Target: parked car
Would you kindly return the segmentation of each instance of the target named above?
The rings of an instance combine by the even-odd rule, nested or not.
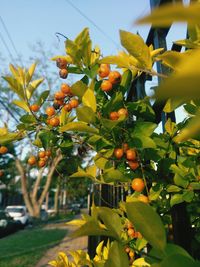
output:
[[[2,210],[0,210],[0,238],[1,238],[18,230],[21,228],[21,223],[17,221],[13,220],[13,218],[9,216],[10,215],[6,212]]]
[[[75,203],[71,205],[71,213],[74,214],[79,214],[80,212],[80,204],[79,203]]]
[[[22,222],[20,223],[24,226],[28,224],[30,220],[30,217],[28,212],[25,206],[7,206],[5,210],[9,215],[10,216],[16,221]]]

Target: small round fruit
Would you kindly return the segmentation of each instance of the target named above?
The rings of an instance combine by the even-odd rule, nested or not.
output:
[[[132,181],[131,185],[132,189],[138,192],[144,191],[142,190],[145,188],[145,184],[142,178],[134,178]]]
[[[129,221],[128,220],[127,225],[128,230],[130,228],[134,228],[132,223]]]
[[[112,120],[118,120],[119,116],[117,112],[114,111],[110,113],[109,118]]]
[[[28,164],[31,165],[31,166],[36,164],[37,160],[35,156],[30,156],[28,160]]]
[[[59,74],[60,78],[65,79],[67,78],[68,74],[68,73],[67,69],[60,69]]]
[[[116,148],[114,151],[114,155],[117,159],[121,159],[123,156],[123,152],[124,154],[123,149],[119,148]]]
[[[128,161],[128,163],[129,167],[133,170],[135,170],[139,167],[139,163],[136,161]]]
[[[63,104],[64,106],[64,99],[59,99],[61,100],[56,100],[53,102],[59,106],[59,109]],[[53,104],[53,106],[54,106],[54,105]]]
[[[134,252],[132,249],[129,253],[129,256],[131,259],[134,258],[135,253]]]
[[[39,160],[38,165],[41,169],[43,167],[46,165],[46,161],[44,160]]]
[[[61,91],[62,92],[66,95],[70,95],[71,93],[71,89],[69,85],[65,83],[61,84],[61,89],[60,87]]]
[[[46,150],[45,153],[46,156],[49,157],[50,157],[52,153],[51,154],[51,150]]]
[[[108,76],[110,72],[110,66],[107,64],[101,64],[99,69],[98,72],[99,76],[102,78],[104,78]]]
[[[123,145],[122,145],[124,153],[126,153],[126,152],[129,148],[127,143],[123,143]]]
[[[58,68],[62,69],[66,69],[67,65],[67,60],[63,58],[59,58],[56,60],[56,64]]]
[[[135,232],[135,238],[143,239],[142,238],[142,234],[139,232]]]
[[[0,149],[0,154],[6,154],[8,152],[8,148],[4,146],[1,146]]]
[[[51,106],[49,107],[47,107],[46,110],[46,114],[50,117],[54,115],[55,115],[55,108]]]
[[[149,198],[146,196],[142,194],[138,196],[138,200],[144,203],[149,203]]]
[[[128,149],[126,152],[126,158],[129,160],[135,161],[137,157],[136,151],[133,149]]]
[[[1,178],[4,174],[3,170],[0,170],[0,176]]]
[[[101,90],[102,90],[106,92],[113,90],[112,89],[112,83],[111,82],[107,80],[103,80],[101,84]]]
[[[128,112],[127,109],[123,108],[122,108],[118,110],[118,115],[121,116],[126,116],[127,117],[128,116]]]
[[[58,117],[54,117],[49,120],[49,124],[54,127],[55,127],[59,126],[60,122],[60,119]]]
[[[70,104],[72,108],[74,108],[78,107],[79,103],[80,102],[76,99],[71,99],[69,103]]]
[[[121,74],[117,71],[111,71],[109,74],[108,78],[109,80],[112,84],[116,84],[120,83],[121,79]]]
[[[40,159],[41,158],[44,158],[46,155],[45,151],[39,151],[38,155]]]
[[[30,106],[30,110],[33,112],[35,112],[39,111],[40,107],[39,105],[35,104],[34,104]]]
[[[72,107],[70,103],[66,104],[63,106],[64,110],[68,112],[72,110]]]
[[[54,94],[54,98],[57,100],[63,100],[65,98],[65,94],[61,91],[59,91]]]
[[[126,253],[129,253],[130,252],[130,248],[128,247],[126,247],[125,250]]]
[[[128,236],[132,238],[134,237],[135,233],[134,229],[133,228],[129,228],[127,231]]]

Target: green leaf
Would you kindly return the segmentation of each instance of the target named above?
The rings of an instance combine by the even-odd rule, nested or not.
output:
[[[103,126],[107,129],[111,130],[126,119],[126,117],[125,119],[122,115],[118,120],[114,120],[114,121],[109,119],[101,118],[101,122]]]
[[[81,107],[77,107],[76,110],[77,117],[79,121],[82,121],[88,123],[94,122],[95,118],[95,114],[91,108],[87,106],[83,106]]]
[[[85,91],[85,92],[82,98],[82,101],[84,105],[89,107],[94,111],[92,112],[96,112],[96,98],[94,92],[94,91],[89,88]]]
[[[184,188],[185,188],[189,185],[189,181],[182,176],[177,173],[175,173],[174,180],[175,185],[180,186]]]
[[[111,246],[111,247],[109,251],[108,259],[105,264],[104,267],[116,267],[129,266],[129,263],[127,254],[125,252],[123,247],[119,242],[115,241],[114,241]]]
[[[84,122],[70,122],[63,126],[61,126],[59,130],[60,132],[71,131],[85,132],[87,133],[98,134],[98,129],[88,126],[88,124]]]
[[[183,197],[182,199],[182,194],[175,194],[171,196],[170,202],[170,206],[172,207],[177,204],[184,202]]]
[[[183,200],[187,202],[191,202],[193,200],[194,196],[194,192],[192,191],[188,190],[184,192],[182,196]]]
[[[169,118],[165,124],[165,129],[167,133],[171,136],[174,134],[174,130],[176,129],[175,126],[176,128],[176,123],[172,122],[170,118]]]
[[[40,106],[42,106],[44,102],[45,102],[49,95],[50,91],[49,90],[45,90],[47,91],[42,92],[40,96],[38,97],[37,104]]]
[[[155,26],[159,26],[164,27],[169,26],[174,22],[183,22],[187,21],[190,25],[198,24],[200,23],[200,19],[199,15],[200,11],[200,4],[198,3],[192,3],[188,6],[186,6],[181,3],[176,3],[175,5],[173,4],[164,5],[158,8],[159,9],[154,9],[150,15],[141,19],[140,19],[135,22],[141,24],[152,23],[154,27]]]
[[[30,82],[35,71],[36,65],[38,64],[34,63],[29,67],[29,68],[26,74],[26,84],[30,84],[28,83]]]
[[[151,69],[152,65],[152,62],[149,48],[148,47],[145,43],[144,41],[139,35],[124,31],[120,30],[120,37],[122,46],[124,46],[128,52],[138,60],[140,67],[144,68]]]
[[[200,190],[200,182],[192,182],[188,185],[194,190]]]
[[[122,107],[123,97],[123,96],[122,92],[116,92],[111,98],[111,99],[104,104],[103,108],[103,112],[107,115],[112,111],[115,111]]]
[[[125,182],[130,181],[130,178],[128,178],[121,172],[117,169],[111,168],[107,170],[106,169],[103,175],[103,177],[105,181],[105,182],[109,183],[110,182]]]
[[[72,93],[77,96],[81,98],[82,98],[85,93],[87,89],[88,88],[86,84],[81,81],[78,81],[72,85],[71,88]]]
[[[26,102],[22,100],[13,100],[12,103],[23,109],[27,112],[30,112],[30,110]]]
[[[168,266],[175,267],[198,267],[198,264],[192,259],[188,257],[181,254],[175,253],[177,254],[173,254],[167,257],[160,263],[160,267],[170,267]]]
[[[26,123],[35,123],[36,122],[36,118],[32,115],[30,115],[26,114],[28,115],[23,115],[20,119],[21,122]]]
[[[128,218],[133,224],[137,230],[137,231],[141,232],[142,236],[155,248],[159,251],[164,251],[166,244],[166,236],[165,229],[159,216],[154,210],[152,207],[147,204],[140,202],[131,202],[125,204]]]
[[[183,99],[170,99],[172,98],[168,99],[163,109],[164,112],[169,113],[173,111],[184,103],[186,101]]]
[[[144,267],[145,266],[146,267],[150,267],[151,265],[146,262],[144,258],[140,258],[136,259],[133,263],[133,266],[136,267]]]
[[[182,189],[179,187],[175,185],[170,185],[168,186],[167,187],[167,192],[172,193],[176,192],[180,192]]]
[[[103,63],[117,65],[117,67],[122,68],[130,68],[131,65],[135,65],[134,66],[138,65],[138,60],[124,52],[120,52],[118,55],[114,56],[109,56],[105,57],[98,62],[101,64]]]
[[[13,133],[9,132],[6,134],[0,136],[0,143],[1,145],[5,145],[10,143],[14,141],[20,140],[25,136],[24,131],[20,131]]]
[[[47,149],[48,148],[52,146],[56,143],[57,138],[55,134],[52,132],[48,130],[44,131],[46,130],[42,131],[40,131],[37,136],[41,141],[42,143],[43,148]]]
[[[168,67],[173,69],[174,70],[178,70],[177,66],[179,66],[179,64],[189,57],[191,53],[187,51],[182,53],[175,51],[167,51],[162,54],[158,56],[157,57],[158,60],[161,60],[162,64],[163,64]]]
[[[17,80],[12,77],[6,76],[1,77],[8,83],[12,91],[18,95],[19,97],[20,98],[24,100],[25,100],[24,91],[22,85],[20,83],[19,84]]]

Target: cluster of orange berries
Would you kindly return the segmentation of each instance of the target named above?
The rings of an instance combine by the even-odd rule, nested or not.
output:
[[[136,231],[135,230],[131,222],[129,221],[128,220],[125,224],[125,229],[127,232],[127,234],[130,239],[135,239],[133,238],[139,239],[137,238],[142,239],[142,236],[140,232]],[[131,263],[134,259],[135,253],[133,249],[128,246],[125,247],[125,252],[128,254],[130,262],[131,260]]]
[[[121,80],[121,74],[117,71],[111,71],[110,69],[110,65],[108,64],[101,64],[99,68],[98,73],[100,78],[104,78],[108,77],[108,79],[104,79],[101,84],[101,90],[103,90],[105,92],[111,91],[114,85],[119,84]]]
[[[60,78],[65,79],[66,79],[68,75],[68,71],[67,69],[68,63],[66,59],[62,58],[58,58],[56,61],[56,64],[59,69],[60,69],[59,74]]]
[[[122,116],[128,117],[126,116],[128,116],[128,112],[126,108],[121,108],[117,111],[114,111],[109,114],[110,121],[111,120],[117,120]]]
[[[134,178],[132,181],[131,186],[134,191],[138,192],[142,192],[144,190],[145,186],[144,180],[141,178]],[[141,194],[136,198],[140,201],[144,203],[149,203],[149,198],[146,196],[142,194]]]
[[[5,146],[0,146],[0,154],[6,154],[8,152],[8,148]]]
[[[36,165],[37,162],[38,167],[42,168],[43,167],[47,164],[47,162],[49,159],[51,155],[51,151],[49,150],[41,150],[40,152],[39,150],[37,157],[35,156],[30,156],[28,160],[28,164],[32,166],[35,165]]]
[[[124,143],[122,147],[123,148],[115,148],[114,153],[115,158],[120,159],[124,156],[124,153],[127,160],[127,162],[129,166],[132,170],[136,170],[139,166],[139,163],[137,159],[137,151],[135,149],[131,148],[129,148],[127,143]]]

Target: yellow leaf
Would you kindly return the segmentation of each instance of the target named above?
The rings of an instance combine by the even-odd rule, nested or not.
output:
[[[23,109],[27,112],[30,112],[30,110],[26,102],[22,100],[13,100],[12,103]]]
[[[87,132],[90,133],[97,133],[99,132],[98,129],[97,129],[93,127],[88,126],[88,124],[83,122],[71,122],[61,127],[60,128],[60,132],[69,131]]]
[[[82,98],[82,101],[84,105],[90,107],[95,113],[96,111],[96,98],[94,92],[94,91],[89,88],[88,88],[84,94]]]
[[[27,86],[26,90],[27,97],[29,100],[34,92],[38,87],[44,80],[44,78],[40,78],[40,79],[35,80],[29,83],[28,88]]]
[[[0,127],[0,136],[4,136],[5,135],[8,133],[8,129],[6,127],[2,127],[1,129]]]
[[[164,27],[169,26],[174,22],[187,22],[191,25],[198,24],[200,23],[200,15],[199,17],[200,11],[200,4],[198,3],[191,3],[190,6],[185,6],[181,3],[177,3],[175,4],[167,4],[153,10],[151,14],[147,16],[136,21],[136,23],[140,24],[144,24],[151,23],[155,27]]]
[[[28,85],[31,80],[35,70],[37,64],[35,63],[33,63],[29,68],[26,74],[26,84]]]

